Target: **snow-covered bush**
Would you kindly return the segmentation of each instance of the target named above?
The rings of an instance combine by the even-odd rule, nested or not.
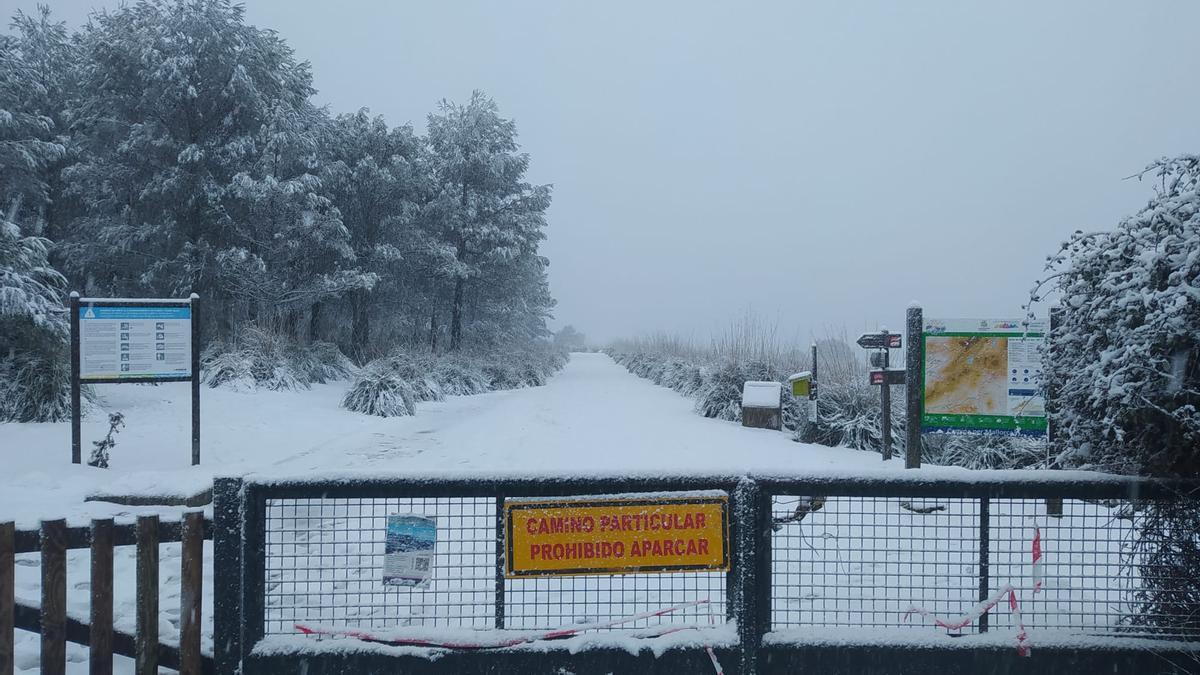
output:
[[[356,372],[355,366],[336,346],[329,343],[317,342],[310,345],[298,345],[292,340],[280,334],[253,326],[245,327],[232,344],[218,343],[206,348],[202,356],[202,380],[210,387],[224,387],[242,390],[264,389],[271,390],[288,390],[309,389],[311,384],[346,379]]]
[[[819,396],[817,400],[817,415],[802,425],[797,434],[801,441],[832,446],[844,446],[853,448],[880,451],[882,446],[882,423],[879,388],[867,384],[865,371],[857,381],[828,379],[822,376],[819,382]],[[898,449],[903,437],[902,428],[898,425],[903,416],[900,411],[893,411],[893,448]]]
[[[1035,286],[1032,299],[1035,303],[1046,286],[1061,297],[1061,319],[1051,338],[1044,369],[1049,392],[1048,411],[1056,431],[1055,444],[1060,464],[1071,466],[1095,466],[1114,471],[1160,475],[1195,475],[1200,468],[1200,156],[1191,155],[1158,161],[1143,172],[1154,177],[1155,193],[1147,206],[1111,231],[1075,234],[1047,264],[1048,280]]]
[[[541,385],[567,362],[565,355],[555,349],[545,349],[535,345],[519,352],[495,353],[459,352],[437,356],[427,353],[398,350],[389,355],[370,362],[361,370],[342,403],[342,407],[359,412],[383,416],[414,414],[416,402],[441,400],[446,395],[467,395],[499,390]]]
[[[385,358],[371,362],[360,371],[351,387],[344,396],[341,405],[345,409],[370,415],[385,417],[414,415],[416,411],[415,404],[415,395],[411,384],[393,370],[391,359]]]
[[[1030,303],[1037,302],[1045,287],[1059,293],[1061,309],[1044,358],[1050,422],[1056,430],[1054,445],[1058,464],[1160,476],[1196,476],[1200,463],[1200,155],[1187,155],[1158,161],[1142,173],[1154,177],[1154,195],[1144,209],[1120,223],[1115,230],[1075,234],[1047,264],[1048,278],[1034,287]],[[1172,631],[1200,629],[1200,518],[1193,503],[1185,499],[1149,502],[1137,515],[1134,547],[1139,563],[1138,606],[1128,613],[1128,622]]]
[[[705,417],[735,421],[740,421],[742,413],[741,400],[743,386],[746,381],[778,381],[782,378],[770,365],[762,361],[753,360],[745,363],[728,361],[712,372],[697,392],[696,410]]]
[[[16,352],[11,358],[0,358],[0,422],[52,422],[69,420],[71,414],[69,357],[65,349],[60,353],[49,356],[27,351]]]
[[[454,357],[447,357],[437,360],[430,375],[437,384],[443,394],[450,396],[471,395],[488,392],[491,384],[479,364],[470,359]]]
[[[43,238],[23,236],[18,226],[0,214],[0,422],[59,421],[70,416],[70,380],[67,315],[62,299],[67,281],[46,261],[50,241]]]
[[[299,378],[308,383],[323,383],[348,379],[358,370],[353,363],[336,345],[326,342],[315,342],[307,346],[293,346],[289,351],[289,357]]]
[[[286,339],[277,334],[252,326],[244,329],[231,347],[218,343],[207,348],[202,356],[202,381],[212,388],[223,387],[244,390],[258,389],[279,390],[307,389],[309,385],[302,373],[298,374],[291,361]]]
[[[442,400],[444,396],[440,385],[432,375],[435,369],[435,360],[431,354],[415,354],[401,350],[397,350],[380,361],[394,374],[408,383],[413,397],[415,401],[435,401]]]
[[[925,461],[935,464],[960,466],[971,469],[1009,469],[1044,468],[1049,465],[1048,448],[1045,439],[1006,436],[952,435],[929,435],[924,440],[922,457]]]

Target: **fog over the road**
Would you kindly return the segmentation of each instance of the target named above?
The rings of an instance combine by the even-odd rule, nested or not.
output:
[[[1200,57],[1200,4],[1191,1],[829,2],[732,3],[339,2],[251,0],[246,7],[249,22],[277,30],[313,68],[319,101],[339,113],[366,106],[396,124],[411,122],[420,130],[439,98],[465,100],[476,87],[495,97],[503,113],[516,118],[524,147],[533,157],[530,179],[556,185],[547,243],[558,325],[571,323],[597,341],[661,329],[701,338],[751,307],[802,339],[831,325],[856,331],[882,323],[899,327],[905,305],[918,298],[932,317],[1016,315],[1046,256],[1073,230],[1108,228],[1146,202],[1150,183],[1125,179],[1156,157],[1200,150],[1195,73]],[[54,0],[54,13],[76,28],[91,8],[117,5],[103,0]],[[35,9],[35,0],[0,0],[4,15]]]

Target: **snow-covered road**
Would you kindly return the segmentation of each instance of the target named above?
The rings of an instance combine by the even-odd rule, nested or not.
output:
[[[410,424],[345,434],[275,462],[274,468],[285,468],[288,473],[318,472],[324,469],[383,471],[531,471],[557,473],[683,471],[743,472],[754,468],[785,471],[860,464],[877,468],[880,462],[877,454],[794,443],[788,433],[744,428],[733,423],[702,418],[693,412],[691,400],[634,376],[602,353],[575,353],[563,371],[543,387],[459,398],[423,407]]]

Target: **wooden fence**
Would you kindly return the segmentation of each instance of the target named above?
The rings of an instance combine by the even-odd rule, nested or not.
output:
[[[67,527],[64,520],[43,521],[39,530],[16,530],[13,522],[0,523],[0,675],[14,675],[15,629],[41,633],[40,672],[44,675],[63,675],[66,665],[66,645],[68,641],[89,647],[89,665],[92,675],[111,675],[114,653],[135,659],[137,675],[156,675],[160,666],[174,669],[185,675],[214,673],[212,657],[200,654],[203,541],[211,538],[211,523],[199,512],[189,512],[178,522],[160,522],[157,516],[140,516],[133,525],[115,525],[111,519],[94,519],[90,527]],[[159,642],[159,543],[181,542],[180,642],[178,647]],[[113,630],[113,560],[114,546],[136,545],[136,632],[132,635]],[[90,548],[90,614],[88,622],[67,616],[67,550]],[[41,608],[15,602],[15,554],[41,552]]]

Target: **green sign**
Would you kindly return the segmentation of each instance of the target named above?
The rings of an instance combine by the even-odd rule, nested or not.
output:
[[[1019,320],[926,320],[922,335],[922,432],[969,433],[1019,435],[1045,435],[1047,427],[1043,389],[1041,354],[1045,336],[1045,321],[1033,321],[1027,325]]]

